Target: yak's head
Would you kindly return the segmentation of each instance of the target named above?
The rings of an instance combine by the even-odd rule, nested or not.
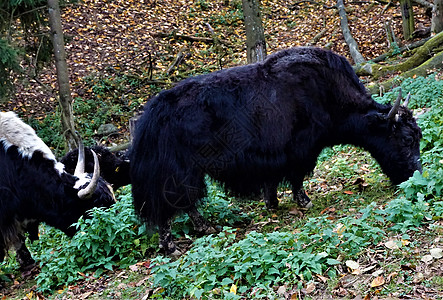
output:
[[[70,225],[89,210],[95,207],[109,207],[116,202],[112,187],[105,180],[100,177],[100,166],[97,156],[93,151],[94,165],[92,174],[85,172],[85,153],[83,144],[81,142],[78,151],[78,158],[73,176],[70,172],[65,171],[62,175],[62,178],[65,183],[65,189],[68,191],[67,194],[70,200],[66,199],[66,207],[62,210],[64,214],[63,220],[58,220],[56,224],[50,224],[62,230],[70,236],[74,236],[76,229]]]
[[[78,190],[77,196],[81,199],[87,201],[92,201],[95,206],[103,206],[108,207],[114,203],[115,203],[115,199],[112,187],[104,180],[100,176],[100,166],[98,158],[95,152],[93,150],[92,152],[94,163],[93,172],[92,174],[85,172],[85,150],[82,142],[78,150],[78,157],[77,164],[74,171],[74,175],[77,179],[73,188]]]
[[[388,113],[380,113],[380,112],[368,114],[370,131],[370,136],[376,140],[376,146],[373,154],[381,166],[383,170],[391,180],[393,184],[398,184],[406,180],[414,174],[415,170],[422,171],[420,160],[420,141],[422,137],[421,131],[416,122],[411,112],[407,107],[410,97],[409,93],[403,104],[400,104],[402,98],[400,90],[397,100]]]
[[[110,152],[107,148],[99,146],[93,146],[95,147],[85,149],[85,170],[90,173],[93,172],[94,166],[94,159],[93,152],[97,154],[101,172],[101,176],[116,189],[122,186],[130,184],[129,167],[129,161],[125,155],[119,156]],[[61,163],[65,166],[65,170],[69,173],[73,173],[78,159],[78,151],[74,150],[65,155],[61,160]]]

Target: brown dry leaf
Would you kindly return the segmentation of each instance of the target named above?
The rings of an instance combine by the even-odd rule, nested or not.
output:
[[[392,278],[397,276],[398,274],[398,272],[393,272],[389,274],[386,280],[386,282],[390,283],[389,282],[393,279]]]
[[[308,294],[312,293],[315,289],[315,284],[316,283],[312,282],[308,284],[306,288],[306,293]]]
[[[328,278],[317,274],[316,276],[324,283],[326,283],[328,280]]]
[[[286,292],[286,287],[287,286],[283,285],[279,287],[277,291],[277,294],[280,295],[284,295]]]
[[[374,278],[374,279],[371,283],[371,287],[378,287],[383,285],[384,283],[385,285],[385,280],[383,276],[381,275]]]

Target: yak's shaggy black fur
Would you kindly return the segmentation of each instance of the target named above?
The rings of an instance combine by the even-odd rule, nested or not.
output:
[[[296,190],[301,187],[304,176],[314,169],[317,157],[323,148],[338,144],[351,144],[362,147],[371,153],[394,184],[404,181],[420,168],[419,159],[419,144],[421,132],[407,107],[400,107],[395,118],[386,118],[392,106],[377,104],[366,91],[346,59],[329,51],[313,48],[292,48],[271,55],[263,62],[224,70],[184,80],[171,89],[162,92],[147,103],[144,113],[138,123],[130,158],[132,184],[135,210],[149,224],[160,225],[162,247],[168,252],[175,251],[175,246],[170,237],[168,223],[177,213],[195,205],[205,194],[204,175],[208,174],[223,183],[225,187],[239,194],[248,194],[259,191],[266,183],[277,183],[286,178]]]

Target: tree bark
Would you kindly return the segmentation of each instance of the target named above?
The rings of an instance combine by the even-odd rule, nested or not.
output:
[[[402,17],[402,22],[404,39],[407,40],[411,39],[415,28],[413,12],[412,5],[412,0],[400,0],[400,4]]]
[[[336,5],[339,12],[340,20],[340,24],[343,34],[345,41],[350,49],[350,53],[355,63],[356,64],[360,64],[365,62],[365,60],[361,54],[358,49],[358,45],[354,38],[353,38],[348,25],[347,17],[344,5],[343,0],[338,0]]]
[[[264,33],[259,5],[259,0],[242,0],[244,19],[246,34],[247,58],[247,62],[251,63],[264,60],[267,54]]]
[[[437,34],[442,31],[443,31],[443,0],[434,0],[434,4],[432,10],[431,33],[432,35]]]
[[[72,150],[76,148],[78,144],[78,137],[75,130],[72,106],[72,100],[69,79],[69,74],[66,59],[66,55],[64,45],[63,31],[62,29],[60,9],[58,0],[48,0],[49,21],[54,50],[55,62],[57,74],[57,80],[59,88],[59,101],[61,109],[61,118],[63,134],[65,137],[67,150]]]

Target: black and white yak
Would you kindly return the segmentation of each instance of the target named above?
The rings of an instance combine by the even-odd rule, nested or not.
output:
[[[2,261],[9,247],[15,247],[19,264],[23,270],[29,269],[35,264],[25,244],[25,233],[29,232],[31,240],[37,238],[38,223],[42,222],[59,229],[71,236],[75,233],[75,228],[70,226],[89,210],[94,207],[108,207],[115,203],[115,199],[112,188],[100,177],[100,171],[97,157],[94,154],[95,166],[93,174],[89,174],[84,171],[84,153],[80,153],[76,169],[73,175],[64,171],[64,165],[58,162],[52,152],[31,127],[18,118],[14,112],[0,112],[0,119],[0,261]],[[85,149],[80,146],[80,152]]]
[[[379,104],[372,99],[346,59],[330,51],[314,48],[292,48],[272,54],[263,62],[224,70],[183,80],[174,87],[162,92],[147,103],[142,117],[138,122],[130,156],[130,168],[134,205],[139,216],[149,225],[159,225],[160,245],[168,254],[177,251],[170,232],[171,219],[179,212],[195,211],[195,206],[206,193],[204,178],[206,174],[223,183],[225,187],[237,193],[246,195],[259,191],[264,185],[273,190],[279,182],[286,180],[292,184],[294,191],[299,191],[305,176],[313,171],[318,156],[325,147],[341,144],[350,144],[364,148],[376,159],[393,184],[397,184],[409,178],[415,170],[421,170],[419,147],[421,131],[407,106],[400,105],[401,95],[393,106]],[[197,222],[203,224],[201,217]]]

